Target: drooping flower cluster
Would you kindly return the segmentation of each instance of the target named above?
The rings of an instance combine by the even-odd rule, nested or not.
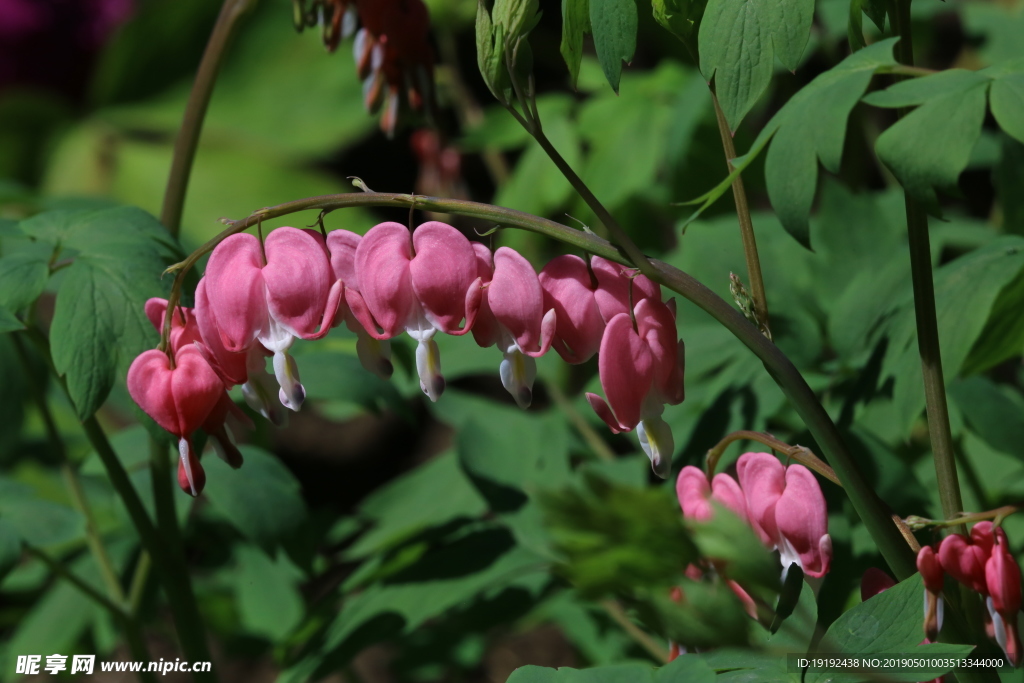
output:
[[[942,626],[943,608],[942,592],[945,574],[950,576],[985,598],[986,610],[985,618],[988,635],[996,640],[1014,666],[1018,666],[1022,659],[1022,647],[1017,623],[1022,604],[1021,571],[1010,551],[1005,532],[987,520],[974,525],[969,535],[953,534],[946,537],[936,546],[923,546],[918,554],[917,565],[925,586],[925,634],[930,639],[935,641]]]
[[[355,34],[354,50],[358,76],[362,80],[364,103],[368,111],[375,113],[383,108],[380,128],[391,137],[397,125],[401,105],[406,104],[414,111],[429,110],[433,93],[433,51],[429,41],[430,20],[426,5],[420,0],[294,0],[295,20],[299,30],[319,24],[322,28],[324,42],[329,51],[334,52],[341,39]]]
[[[692,466],[683,467],[677,480],[676,491],[684,516],[697,520],[708,520],[713,514],[712,501],[723,505],[749,524],[767,548],[778,550],[784,572],[793,564],[798,565],[807,576],[819,578],[829,572],[832,556],[832,542],[827,530],[827,508],[820,486],[811,471],[799,464],[785,466],[773,455],[766,453],[745,453],[737,461],[738,481],[726,473],[717,473],[710,482],[701,470]]]
[[[452,226],[432,220],[411,231],[399,223],[381,223],[362,235],[339,229],[324,235],[314,230],[277,228],[264,241],[245,233],[228,236],[215,248],[197,288],[194,309],[182,308],[173,311],[168,353],[154,349],[140,355],[129,370],[128,389],[137,403],[180,442],[179,484],[193,496],[203,489],[204,473],[190,440],[199,427],[214,436],[220,453],[235,467],[242,461],[224,426],[225,417],[237,411],[224,390],[240,384],[248,405],[263,416],[280,423],[264,361],[271,356],[280,405],[298,411],[306,397],[297,365],[289,350],[295,339],[318,339],[343,321],[357,336],[357,353],[365,368],[387,379],[392,373],[390,340],[405,332],[417,342],[416,365],[422,391],[435,402],[446,388],[435,334],[465,335],[470,332],[481,347],[497,346],[503,356],[498,369],[503,385],[523,409],[531,405],[537,358],[553,347],[569,363],[583,363],[599,351],[598,366],[605,399],[588,393],[588,401],[615,432],[637,430],[640,442],[658,473],[667,471],[673,448],[671,431],[661,417],[664,405],[683,400],[683,346],[676,333],[674,301],[662,302],[660,286],[620,265],[598,257],[558,256],[538,274],[523,256],[506,246],[493,251],[469,240]],[[166,302],[157,299],[147,311],[158,330],[164,325]]]

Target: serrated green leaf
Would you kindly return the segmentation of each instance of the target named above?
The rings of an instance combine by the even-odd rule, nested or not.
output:
[[[589,0],[562,0],[562,35],[560,47],[560,52],[569,70],[571,85],[575,90],[582,58],[584,34],[591,32],[589,13]]]
[[[207,488],[212,505],[225,515],[227,519],[249,539],[265,547],[271,546],[279,541],[299,524],[306,515],[306,507],[302,497],[299,482],[287,467],[274,455],[254,446],[239,446],[245,462],[241,468],[234,470],[218,458],[206,460]]]
[[[635,51],[638,19],[635,0],[589,0],[589,14],[596,52],[603,71],[608,82],[614,91],[618,93],[623,61],[630,62]]]
[[[20,311],[34,302],[44,290],[49,276],[49,257],[52,250],[40,245],[34,245],[8,254],[0,258],[0,304],[12,311]]]
[[[1018,73],[995,79],[992,84],[990,94],[990,106],[994,117],[1004,131],[1019,141],[1024,143],[1024,73]]]
[[[87,419],[104,401],[113,383],[115,370],[124,370],[135,356],[156,344],[158,336],[144,313],[145,300],[166,295],[171,283],[160,276],[170,260],[181,256],[178,245],[152,216],[133,206],[99,211],[75,212],[58,211],[41,214],[20,223],[25,233],[58,246],[62,254],[74,254],[74,262],[67,270],[59,287],[50,336],[54,365],[60,374],[66,376],[69,392],[81,419]]]
[[[809,38],[814,8],[813,0],[709,0],[699,30],[700,69],[707,80],[715,79],[716,92],[730,129],[734,131],[768,86],[773,72],[775,55],[790,70],[796,69]]]

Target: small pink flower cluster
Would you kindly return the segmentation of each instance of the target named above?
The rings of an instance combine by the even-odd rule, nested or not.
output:
[[[133,399],[166,430],[179,437],[179,484],[194,496],[203,488],[204,475],[189,438],[200,427],[215,437],[219,453],[235,467],[242,462],[224,427],[224,419],[237,410],[224,391],[239,384],[248,405],[265,417],[279,423],[264,369],[266,356],[272,356],[280,404],[297,411],[306,397],[295,360],[287,353],[295,338],[318,339],[343,321],[357,336],[357,353],[365,368],[387,379],[392,373],[390,339],[406,331],[417,342],[416,363],[422,391],[435,402],[444,390],[436,332],[462,336],[471,331],[480,347],[498,346],[504,356],[500,366],[501,382],[523,409],[531,405],[537,358],[553,347],[565,361],[580,364],[599,352],[599,373],[606,399],[588,393],[590,404],[616,433],[637,429],[640,443],[662,477],[669,467],[673,448],[671,431],[661,418],[664,405],[683,401],[683,346],[676,333],[674,301],[662,302],[660,287],[629,269],[599,257],[559,256],[538,274],[524,257],[506,246],[494,251],[471,241],[451,226],[432,220],[411,232],[399,223],[381,223],[362,236],[346,230],[331,231],[325,239],[318,231],[280,227],[264,241],[246,233],[229,236],[214,249],[196,292],[196,307],[173,312],[169,356],[160,350],[145,351],[132,363],[127,384]],[[167,303],[156,299],[146,309],[154,325],[162,328]]]
[[[708,520],[713,514],[712,501],[723,505],[749,524],[767,548],[779,550],[781,562],[784,572],[793,564],[798,564],[806,576],[820,578],[829,571],[832,558],[832,543],[827,531],[827,512],[825,499],[813,474],[804,466],[797,464],[785,466],[773,455],[766,453],[745,453],[737,461],[738,482],[728,474],[719,473],[709,482],[704,472],[693,466],[684,467],[677,478],[676,491],[684,516],[696,520]]]
[[[1021,572],[1010,551],[1005,532],[986,520],[974,525],[969,535],[953,534],[946,537],[936,547],[922,546],[917,558],[917,566],[925,584],[925,632],[928,639],[935,641],[942,626],[943,607],[942,590],[946,574],[983,596],[987,607],[985,618],[988,635],[996,640],[1014,666],[1019,666],[1022,658],[1022,647],[1017,623],[1022,604]]]

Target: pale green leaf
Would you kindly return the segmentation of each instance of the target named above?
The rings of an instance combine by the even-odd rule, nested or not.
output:
[[[31,244],[26,248],[10,253],[0,258],[0,304],[13,311],[19,311],[34,303],[44,289],[49,278],[49,258],[52,253],[52,248],[42,244]]]

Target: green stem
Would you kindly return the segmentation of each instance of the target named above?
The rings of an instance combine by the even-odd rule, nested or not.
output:
[[[632,621],[620,603],[614,600],[605,600],[600,603],[607,613],[631,638],[661,664],[667,664],[669,660],[669,651]]]
[[[63,478],[74,506],[84,518],[87,543],[96,562],[110,598],[117,603],[123,605],[126,599],[119,579],[100,536],[93,512],[88,502],[76,471],[68,461],[66,448],[46,399],[40,387],[30,379],[27,383],[31,397],[40,413],[51,448],[58,457]],[[23,368],[30,368],[30,359],[20,335],[12,335],[13,344]]]
[[[797,369],[786,356],[735,308],[691,276],[665,263],[645,260],[654,280],[687,298],[722,324],[759,357],[770,374],[794,405],[842,483],[856,511],[867,527],[893,572],[902,580],[916,572],[915,557],[877,494],[864,478],[835,425]],[[489,222],[536,232],[619,263],[631,265],[630,258],[606,240],[552,221],[515,210],[462,200],[384,193],[359,193],[313,197],[259,210],[245,219],[225,222],[229,227],[171,270],[178,271],[171,294],[171,306],[180,295],[180,289],[189,268],[224,239],[260,222],[299,211],[314,209],[330,211],[355,206],[367,207],[416,208],[483,219]]]
[[[732,183],[732,188],[741,235],[741,239],[749,278],[755,319],[766,335],[771,339],[766,295],[751,215],[743,181],[741,174],[737,174]],[[737,156],[732,135],[714,89],[710,89],[728,171],[730,175],[735,170],[732,161]]]
[[[122,501],[139,536],[143,549],[151,555],[155,563],[160,581],[166,593],[184,655],[194,661],[210,661],[203,633],[203,627],[184,562],[176,554],[168,552],[166,545],[150,519],[127,473],[95,417],[91,416],[81,423],[87,438],[103,464],[112,485]],[[37,328],[31,327],[26,332],[39,349],[64,392],[68,393],[66,381],[56,370],[53,364],[48,340]],[[211,672],[199,672],[195,674],[196,680],[215,683],[217,677]]]
[[[43,562],[47,566],[51,573],[67,581],[85,595],[107,610],[123,631],[132,656],[135,661],[150,661],[150,656],[139,625],[132,615],[126,612],[120,605],[116,604],[70,570],[60,562],[52,558],[41,550],[32,546],[26,546],[26,550],[29,554]],[[148,683],[156,683],[155,673],[141,670],[140,675],[142,680]]]
[[[139,557],[129,590],[129,603],[132,614],[137,614],[140,608],[146,585],[152,565],[151,557],[147,552],[143,550]]]
[[[957,472],[946,397],[936,313],[929,232],[927,215],[920,204],[906,191],[905,200],[919,350],[923,374],[929,435],[935,464],[939,497],[944,517],[951,519],[964,509]],[[894,0],[895,10],[892,14],[893,29],[901,37],[896,46],[897,59],[907,66],[913,66],[913,49],[910,25],[910,0]],[[901,109],[898,114],[901,118],[908,112]]]
[[[196,603],[185,564],[178,553],[171,552],[149,517],[128,475],[95,417],[90,417],[82,423],[88,439],[98,454],[106,469],[112,484],[124,503],[139,535],[144,549],[152,557],[158,575],[165,590],[183,652],[187,658],[193,661],[210,661],[210,656],[205,640],[203,625]],[[211,672],[195,673],[196,680],[212,682],[216,680],[216,676]]]
[[[182,124],[175,142],[172,162],[161,213],[161,221],[175,237],[179,234],[185,196],[202,126],[219,69],[227,46],[239,19],[253,4],[255,0],[225,0],[204,52],[186,107]]]

